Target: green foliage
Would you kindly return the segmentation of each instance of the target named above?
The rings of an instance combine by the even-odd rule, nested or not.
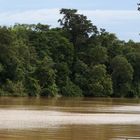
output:
[[[87,53],[88,56],[86,61],[91,63],[88,65],[95,65],[103,63],[106,63],[108,59],[107,49],[105,47],[95,46],[96,47],[93,46],[92,48],[92,45],[88,51],[88,55]]]
[[[82,88],[83,94],[83,95],[87,96],[86,95],[88,92],[88,88],[87,90],[88,84],[88,79],[89,69],[87,64],[80,60],[78,60],[77,63],[76,62],[74,69],[75,67],[74,72],[75,70],[75,76],[74,83],[80,87],[81,90]]]
[[[68,79],[65,86],[63,87],[61,93],[63,96],[70,97],[79,97],[84,96],[82,94],[82,90],[78,87],[80,86],[75,85],[73,82]]]
[[[59,21],[61,28],[49,28],[50,26],[42,24],[17,24],[12,27],[0,27],[0,96],[33,96],[38,97],[43,96],[52,97],[56,96],[79,97],[83,96],[88,97],[140,97],[140,43],[136,43],[131,40],[127,42],[119,40],[116,35],[105,31],[105,29],[98,30],[87,17],[79,13],[74,9],[61,9],[60,12],[63,16]]]
[[[130,92],[131,88],[131,83],[133,79],[133,68],[130,63],[129,63],[125,57],[121,56],[117,56],[112,60],[111,64],[113,73],[112,71],[112,75],[113,83],[115,93],[118,93],[114,95],[117,96],[127,97],[127,94]]]
[[[67,33],[69,36],[70,41],[74,44],[74,45],[78,50],[79,45],[83,43],[88,39],[90,33],[91,34],[95,34],[99,31],[97,31],[97,27],[92,24],[90,20],[88,20],[86,16],[79,14],[78,14],[76,9],[61,9],[60,12],[60,14],[62,14],[65,16],[61,19],[59,19],[60,24]]]
[[[23,83],[21,81],[13,82],[9,80],[8,79],[4,88],[4,91],[10,96],[26,96],[25,89]]]
[[[64,37],[63,37],[58,33],[54,31],[50,31],[46,33],[48,40],[46,43],[47,43],[51,58],[52,58],[55,63],[63,62],[68,63],[69,67],[72,64],[74,55],[74,49],[73,45],[69,42],[69,40]]]
[[[54,97],[58,95],[58,88],[56,84],[54,83],[51,85],[49,85],[41,90],[41,96]]]
[[[61,90],[61,86],[62,87],[66,84],[67,80],[68,79],[70,74],[70,70],[67,64],[68,63],[61,62],[63,63],[57,63],[55,66],[57,72],[56,73],[56,82],[57,84],[60,88]]]
[[[39,81],[38,80],[33,78],[34,77],[28,77],[26,80],[26,91],[28,94],[28,96],[40,96],[41,92],[41,88],[39,84]]]
[[[128,53],[127,56],[128,61],[130,62],[134,70],[133,77],[132,89],[133,91],[131,96],[138,97],[140,96],[140,53],[136,52],[131,52],[133,53]]]
[[[89,75],[88,87],[89,91],[89,96],[100,97],[107,97],[111,96],[113,91],[112,86],[112,82],[111,77],[107,74],[106,67],[107,66],[103,65],[99,64],[101,65],[95,65],[95,66],[91,68]]]
[[[37,79],[39,82],[40,88],[41,86],[41,91],[40,96],[54,96],[58,94],[58,90],[55,82],[56,76],[54,68],[53,70],[54,64],[54,63],[52,59],[48,56],[46,56],[43,60],[38,63],[38,67],[35,72],[35,75]]]

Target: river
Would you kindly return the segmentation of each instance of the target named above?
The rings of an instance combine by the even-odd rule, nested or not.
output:
[[[0,140],[122,140],[127,137],[129,138],[134,137],[140,139],[140,99],[107,99],[101,98],[97,99],[83,98],[55,98],[51,99],[43,98],[16,98],[2,97],[0,100]]]

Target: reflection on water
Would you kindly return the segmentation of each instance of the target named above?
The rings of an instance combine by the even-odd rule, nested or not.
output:
[[[0,98],[0,140],[20,140],[18,139],[25,140],[112,140],[115,138],[123,136],[132,137],[140,137],[139,129],[140,131],[140,100],[136,99],[89,99],[85,98],[77,99],[72,99],[68,98],[68,99],[63,98],[59,99],[21,98]]]
[[[58,128],[53,127],[49,129],[42,129],[24,130],[4,130],[0,131],[0,139],[3,140],[20,140],[18,139],[27,140],[108,140],[113,138],[111,137],[124,136],[139,136],[139,131],[140,127],[136,126],[115,126],[105,125],[101,126],[83,125],[69,125],[67,126],[63,126],[58,129]]]

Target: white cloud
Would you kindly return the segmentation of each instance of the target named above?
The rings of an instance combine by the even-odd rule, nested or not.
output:
[[[90,18],[92,22],[99,27],[107,29],[107,31],[116,33],[119,38],[123,40],[127,40],[132,39],[136,41],[140,41],[140,35],[139,37],[140,28],[139,30],[140,20],[140,13],[138,11],[130,10],[96,10],[92,11],[86,10],[88,11],[81,10],[83,11],[79,11],[79,12],[84,14],[88,16],[89,20]]]
[[[57,23],[58,18],[60,18],[59,11],[58,9],[42,9],[38,10],[34,10],[22,11],[17,11],[11,12],[1,13],[0,16],[0,24],[4,24],[9,25],[16,23],[38,23],[38,22],[54,25],[58,24]]]
[[[86,11],[80,11],[80,13],[82,13],[88,16],[88,18],[92,20],[96,24],[100,26],[100,25],[103,26],[112,26],[117,25],[117,28],[120,28],[118,27],[124,25],[126,26],[130,24],[131,22],[135,26],[134,24],[136,23],[140,23],[140,16],[139,12],[131,10],[126,10],[128,11],[124,10],[97,10],[91,11],[93,10],[89,11],[88,10]]]
[[[110,20],[115,19],[120,19],[118,20],[122,19],[124,20],[137,19],[139,17],[139,13],[137,11],[131,10],[82,10],[78,12],[83,13],[89,16],[90,17],[95,16],[95,18],[100,19],[104,19],[102,20],[107,19],[112,19]]]
[[[137,36],[135,35],[138,34],[138,28],[140,28],[136,26],[140,25],[140,16],[139,12],[131,10],[80,10],[79,13],[81,13],[87,16],[89,20],[90,18],[96,26],[97,24],[98,26],[103,28],[107,28],[107,30],[111,32],[115,32],[119,35],[120,33],[120,38],[124,39],[128,39],[128,35],[130,36],[129,38],[134,37],[131,39],[137,39],[133,36]],[[37,10],[19,11],[12,11],[8,12],[0,13],[0,24],[3,25],[12,25],[15,23],[37,23],[39,22],[47,24],[54,26],[58,26],[57,20],[61,17],[59,13],[59,9],[39,9],[41,10]]]

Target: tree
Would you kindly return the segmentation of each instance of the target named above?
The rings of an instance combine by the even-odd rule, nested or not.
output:
[[[105,47],[97,46],[91,46],[87,53],[87,58],[86,62],[90,64],[88,65],[94,65],[106,63],[108,59],[107,49]]]
[[[140,97],[140,43],[136,43],[131,40],[127,42],[119,40],[116,35],[105,31],[105,29],[101,29],[98,31],[96,26],[94,26],[90,20],[88,20],[86,16],[79,14],[77,10],[73,9],[61,9],[60,12],[64,17],[58,21],[62,27],[52,28],[46,24],[17,24],[12,27],[1,26],[0,29],[0,96],[55,96],[60,95],[70,97],[77,97],[81,96],[90,97]]]
[[[4,85],[4,90],[6,94],[8,91],[8,95],[11,96],[18,96],[16,97],[21,96],[26,96],[26,91],[24,86],[22,82],[20,81],[14,82],[10,80],[7,80],[5,87]]]
[[[100,65],[95,65],[95,66],[91,68],[89,75],[88,90],[88,95],[86,96],[101,97],[108,97],[112,95],[113,91],[112,86],[112,82],[111,77],[107,74],[106,67],[107,66],[103,65],[99,64]]]
[[[70,74],[70,70],[67,63],[62,62],[60,63],[55,64],[56,72],[56,82],[59,87],[61,93],[61,91],[62,87],[66,85],[67,81],[67,79],[69,79]]]
[[[38,66],[36,70],[35,75],[37,79],[39,82],[40,88],[41,86],[41,91],[40,95],[43,96],[56,96],[58,93],[58,89],[56,83],[55,84],[56,78],[56,73],[54,69],[53,70],[54,64],[52,60],[49,56],[46,56],[43,60],[38,63]]]
[[[88,78],[89,73],[89,69],[88,65],[83,62],[84,61],[78,60],[76,64],[75,65],[75,71],[74,69],[75,73],[75,76],[74,83],[79,86],[82,91],[84,96],[86,96],[87,95],[89,91],[88,90],[88,82],[89,78],[88,80],[89,76]]]
[[[69,67],[70,66],[71,66],[73,62],[74,52],[74,48],[72,44],[70,43],[68,39],[62,36],[58,32],[54,31],[49,31],[48,33],[47,31],[46,38],[47,38],[46,41],[47,39],[46,43],[48,47],[47,49],[49,50],[51,58],[52,58],[55,63],[67,63]]]
[[[89,39],[90,35],[99,33],[98,32],[97,29],[97,27],[92,24],[90,20],[87,19],[87,17],[81,14],[78,14],[76,9],[61,9],[59,13],[64,15],[63,18],[58,20],[63,29],[66,33],[68,38],[69,38],[70,42],[72,42],[74,47],[74,57],[72,67],[72,79],[76,78],[75,77],[75,71],[73,70],[75,66],[76,62],[78,58],[78,52],[80,51],[80,47],[86,44],[87,40]]]
[[[139,97],[140,95],[140,53],[136,52],[131,52],[133,53],[129,53],[127,54],[127,58],[129,62],[130,64],[131,62],[131,66],[132,65],[134,70],[133,77],[133,84],[132,82],[133,87],[132,87],[134,91],[133,92],[132,96],[135,97]]]
[[[79,86],[74,84],[70,79],[67,79],[66,85],[62,87],[62,92],[60,93],[64,96],[69,97],[82,97],[83,96],[82,91]]]
[[[112,70],[113,71],[112,74],[113,85],[114,91],[114,96],[121,97],[125,97],[129,96],[129,95],[131,91],[131,83],[133,79],[133,68],[130,63],[129,63],[125,57],[121,56],[117,56],[112,60],[111,64]]]
[[[60,24],[67,33],[68,33],[70,41],[74,44],[75,48],[77,49],[81,46],[79,46],[81,43],[86,41],[89,37],[89,35],[93,34],[97,34],[98,33],[97,28],[95,25],[94,27],[90,20],[87,20],[87,17],[83,15],[79,14],[78,14],[76,9],[61,9],[60,12],[60,14],[63,14],[64,16],[63,18],[58,20],[60,23]]]

